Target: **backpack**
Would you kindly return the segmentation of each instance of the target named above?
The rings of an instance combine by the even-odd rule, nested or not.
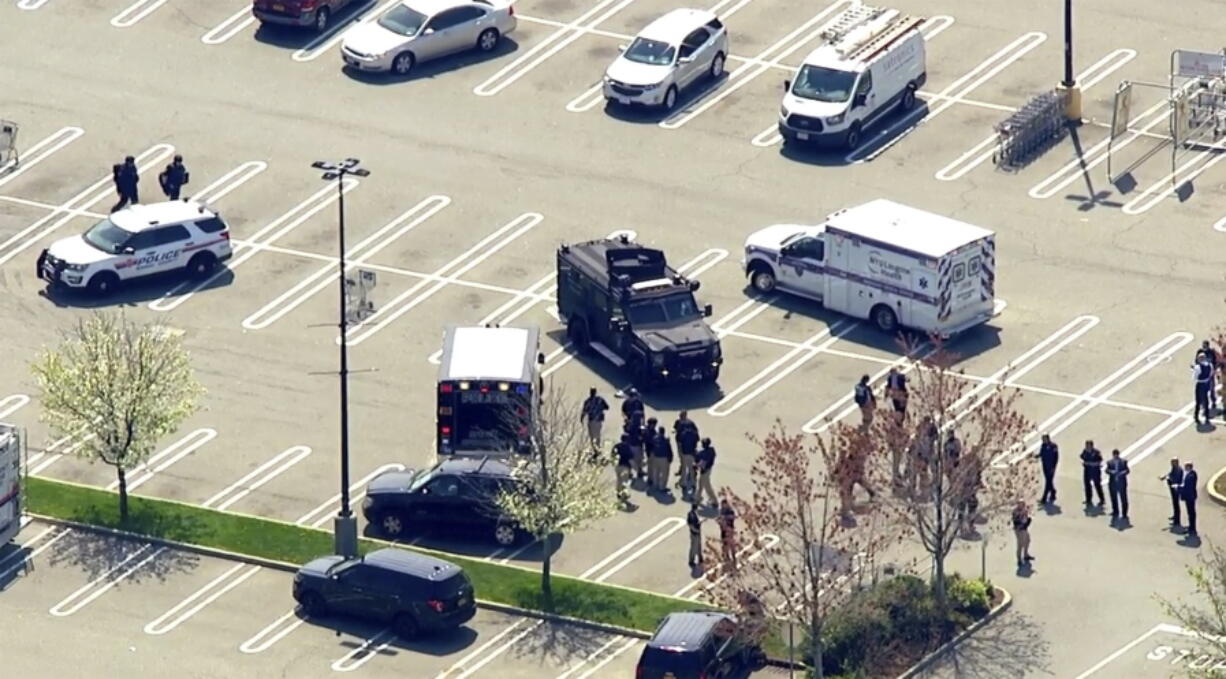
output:
[[[869,400],[870,396],[870,392],[867,386],[862,384],[856,384],[854,391],[854,397],[855,403],[859,406],[864,406]]]

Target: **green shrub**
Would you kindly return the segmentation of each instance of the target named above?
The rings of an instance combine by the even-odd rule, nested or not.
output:
[[[823,668],[827,675],[847,674],[852,677],[867,664],[873,652],[895,634],[888,611],[878,606],[867,597],[851,600],[847,606],[831,616],[824,629],[823,654]]]
[[[991,603],[990,588],[989,584],[981,580],[975,579],[966,580],[959,578],[954,578],[949,581],[947,590],[949,603],[954,610],[967,616],[973,620],[981,618],[989,612]]]

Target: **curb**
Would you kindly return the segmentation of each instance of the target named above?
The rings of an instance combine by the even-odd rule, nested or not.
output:
[[[1215,490],[1216,484],[1220,477],[1226,474],[1226,467],[1223,467],[1212,476],[1208,481],[1206,490],[1212,500],[1221,505],[1226,506],[1226,496],[1220,493]]]
[[[1012,595],[1006,590],[998,586],[994,588],[1003,594],[1002,601],[982,618],[975,622],[952,639],[924,657],[904,673],[898,676],[897,679],[912,679],[957,645],[996,618],[1011,607],[1012,601]]]

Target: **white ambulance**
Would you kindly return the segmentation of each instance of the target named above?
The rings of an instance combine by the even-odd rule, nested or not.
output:
[[[883,199],[834,212],[820,225],[777,224],[752,233],[746,240],[744,266],[752,288],[762,293],[783,291],[819,301],[828,309],[872,322],[882,331],[892,334],[904,327],[945,338],[989,320],[994,313],[995,234],[989,230]]]
[[[822,34],[825,42],[810,53],[791,79],[784,82],[785,91],[779,116],[778,129],[785,142],[811,143],[815,145],[857,147],[868,130],[897,108],[907,111],[914,109],[917,92],[926,80],[925,42],[919,28],[925,19],[901,15],[897,10],[856,5],[837,17]]]

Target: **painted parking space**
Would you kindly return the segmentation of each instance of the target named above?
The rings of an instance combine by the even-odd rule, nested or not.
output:
[[[1165,623],[1160,623],[1122,646],[1078,675],[1075,679],[1088,679],[1095,677],[1127,676],[1139,679],[1165,677],[1185,671],[1197,671],[1212,675],[1226,670],[1226,657],[1207,652],[1203,643],[1198,644],[1194,634],[1176,625]]]

